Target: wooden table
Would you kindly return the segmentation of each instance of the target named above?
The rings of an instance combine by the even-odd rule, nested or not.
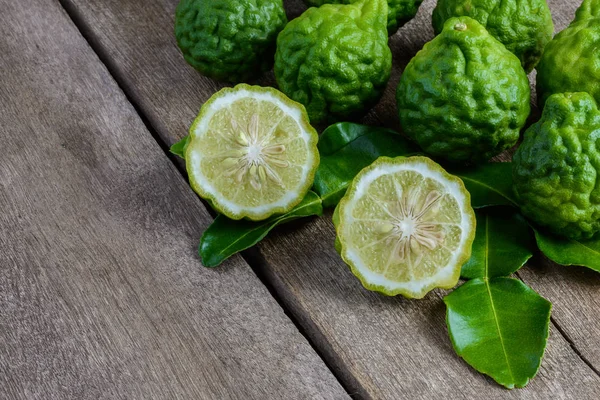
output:
[[[0,160],[0,399],[408,399],[600,399],[600,276],[585,269],[558,267],[538,256],[517,276],[555,304],[548,348],[539,376],[526,389],[507,391],[473,370],[453,353],[444,322],[443,292],[435,292],[422,301],[388,298],[364,290],[335,254],[330,215],[280,228],[258,247],[213,270],[203,269],[196,253],[198,239],[213,217],[187,184],[181,164],[166,152],[170,145],[184,136],[199,108],[221,85],[200,75],[185,63],[174,42],[173,17],[177,0],[0,0],[0,137],[3,151]],[[383,101],[364,120],[369,123],[398,128],[393,93],[403,67],[433,34],[429,23],[434,1],[425,1],[417,18],[390,39],[394,54],[394,73]],[[580,1],[550,0],[558,31],[567,25]],[[299,0],[286,2],[292,17],[304,10]],[[272,76],[260,83],[272,84]]]

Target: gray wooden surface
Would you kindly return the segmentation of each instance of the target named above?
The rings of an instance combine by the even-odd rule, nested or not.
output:
[[[223,268],[214,271],[202,268],[195,251],[200,234],[212,219],[146,128],[118,86],[75,27],[58,2],[47,0],[0,0],[0,8],[0,176],[0,399],[314,399],[343,399],[349,396],[243,259],[235,257]]]
[[[422,301],[408,301],[400,298],[390,299],[365,291],[340,260],[333,249],[334,229],[327,217],[279,229],[255,251],[245,254],[257,271],[262,274],[351,393],[363,398],[414,399],[461,398],[600,399],[600,379],[597,372],[600,343],[600,324],[596,318],[600,277],[580,268],[561,268],[536,260],[520,274],[523,279],[554,302],[554,322],[546,356],[539,375],[525,390],[506,391],[471,369],[452,352],[444,322],[444,307],[438,291]],[[162,141],[168,145],[183,137],[201,105],[222,85],[201,76],[184,62],[177,49],[173,35],[173,13],[177,0],[62,0],[70,14],[134,103],[149,122]],[[394,70],[389,87],[381,103],[364,119],[368,122],[398,128],[393,93],[403,67],[431,36],[430,15],[434,2],[426,0],[418,16],[390,40],[394,55]],[[579,3],[565,0],[549,0],[559,30],[565,27]],[[292,16],[303,10],[299,0],[286,1]],[[260,83],[272,83],[268,77]]]

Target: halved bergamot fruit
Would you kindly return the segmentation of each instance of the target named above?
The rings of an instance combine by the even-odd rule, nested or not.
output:
[[[226,88],[216,93],[205,103],[190,130],[190,142],[186,151],[186,164],[191,185],[200,196],[209,200],[217,211],[233,219],[263,220],[274,214],[287,212],[301,201],[312,185],[319,162],[319,156],[317,148],[318,134],[310,124],[304,107],[274,89],[240,84],[233,88]]]
[[[470,195],[460,179],[447,173],[442,167],[426,157],[395,158],[381,157],[370,166],[362,170],[354,179],[335,213],[334,222],[337,232],[337,247],[343,259],[366,288],[392,296],[399,294],[409,298],[422,298],[434,288],[450,289],[458,283],[462,265],[470,258],[476,223],[474,212],[470,204]]]

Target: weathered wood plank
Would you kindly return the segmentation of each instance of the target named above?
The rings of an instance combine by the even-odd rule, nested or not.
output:
[[[252,257],[298,320],[306,327],[308,333],[344,379],[362,397],[398,399],[469,398],[525,398],[529,399],[564,398],[595,399],[600,397],[600,379],[578,356],[558,331],[553,330],[544,364],[538,377],[527,389],[507,392],[467,367],[452,351],[444,324],[444,307],[437,294],[419,302],[385,298],[365,291],[341,262],[333,249],[334,230],[326,217],[312,222],[281,229],[259,247]],[[166,143],[170,144],[184,136],[199,107],[220,85],[201,76],[185,64],[178,51],[172,33],[173,13],[177,0],[127,1],[110,0],[81,2],[65,0],[65,4],[89,38],[104,56],[115,74]],[[394,72],[384,99],[366,118],[368,122],[397,127],[394,93],[402,68],[432,35],[429,18],[434,1],[426,1],[418,17],[390,40],[394,53]],[[564,27],[576,6],[560,0],[550,1],[560,28]],[[555,286],[555,310],[571,308],[574,301],[560,294],[561,282],[545,282],[540,285]],[[584,303],[572,309],[595,316],[591,294],[582,289],[577,301]],[[596,333],[584,339],[593,347],[598,347],[600,327],[596,321],[587,331]],[[571,329],[583,329],[577,319],[563,323],[564,312],[555,312],[558,322]],[[287,2],[292,14],[298,14],[302,8],[299,0]],[[550,292],[537,284],[536,288],[545,294]]]
[[[0,139],[3,149],[0,166],[0,399],[262,399],[349,398],[344,390],[245,262],[238,256],[220,270],[203,269],[195,253],[198,237],[211,219],[203,206],[145,128],[139,116],[58,3],[45,0],[1,1],[0,37]]]
[[[600,308],[600,276],[597,272],[581,267],[568,267],[560,266],[540,256],[538,262],[531,262],[529,268],[519,271],[519,276],[523,281],[536,288],[541,295],[554,302],[553,318],[558,322],[564,334],[574,345],[582,355],[596,370],[600,372],[600,331],[598,315]]]

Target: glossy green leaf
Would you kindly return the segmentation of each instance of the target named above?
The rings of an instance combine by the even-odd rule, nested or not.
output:
[[[199,252],[204,266],[210,268],[218,266],[225,260],[235,254],[256,245],[274,228],[279,225],[299,218],[316,215],[321,216],[323,210],[320,197],[315,192],[309,192],[300,204],[286,214],[275,216],[263,221],[256,222],[245,220],[234,221],[220,214],[206,230],[200,240]]]
[[[320,164],[315,177],[314,190],[322,197],[324,207],[334,207],[344,195],[348,186],[355,176],[364,168],[372,163],[381,156],[388,156],[392,157],[415,154],[419,151],[417,147],[394,131],[389,129],[372,127],[351,123],[337,123],[326,129],[321,136],[318,145],[321,158]]]
[[[172,153],[180,157],[185,159],[185,152],[187,148],[187,146],[190,140],[190,135],[186,136],[182,139],[171,146],[170,151]]]
[[[319,149],[321,157],[321,163],[315,178],[314,189],[322,198],[324,207],[334,207],[343,196],[352,179],[365,167],[369,165],[381,156],[408,156],[420,153],[418,147],[392,130],[381,128],[377,128],[351,123],[339,123],[331,126],[324,131],[319,142]],[[512,190],[512,168],[510,163],[489,163],[477,167],[461,168],[448,168],[449,172],[460,177],[471,194],[473,208],[479,208],[498,205],[517,206]]]
[[[488,278],[508,276],[522,267],[532,256],[536,248],[532,233],[528,224],[524,219],[515,209],[507,207],[496,207],[476,210],[477,224],[476,236],[472,249],[471,259],[463,266],[461,274],[462,279]]]
[[[455,169],[448,169],[449,172],[461,178],[471,195],[472,206],[475,208],[481,208],[491,206],[511,206],[518,207],[512,188],[512,167],[511,163],[489,163],[474,167]]]
[[[509,389],[524,387],[538,372],[547,342],[551,309],[551,303],[546,300],[520,281],[509,278],[501,277],[489,279],[475,279],[467,282],[446,297],[444,301],[447,306],[447,324],[451,340],[457,354],[478,371],[492,377],[495,381]]]
[[[544,233],[534,228],[537,242],[539,249],[551,260],[558,264],[568,266],[572,265],[583,266],[591,269],[600,272],[600,235],[593,239],[584,241],[580,241],[569,239],[562,239],[549,234]]]

